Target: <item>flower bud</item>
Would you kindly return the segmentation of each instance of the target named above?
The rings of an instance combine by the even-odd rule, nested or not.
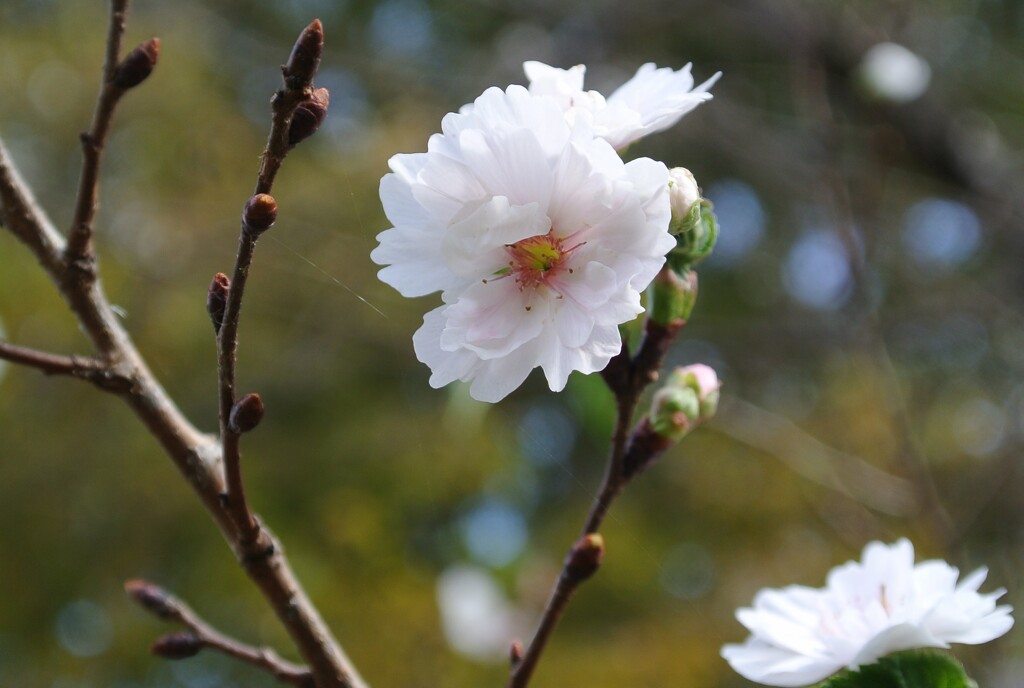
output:
[[[682,222],[689,216],[694,204],[701,200],[701,194],[693,175],[687,168],[677,167],[669,171],[670,178],[669,183],[669,196],[673,222]]]
[[[253,393],[246,395],[237,401],[232,408],[229,415],[229,429],[233,432],[239,434],[251,431],[257,427],[263,418],[265,408],[261,398],[258,394]]]
[[[219,334],[223,321],[228,293],[230,289],[230,279],[223,273],[217,273],[213,278],[208,289],[207,302],[207,310],[213,324],[216,333]]]
[[[137,86],[151,74],[159,59],[160,42],[159,38],[153,38],[138,45],[119,63],[114,72],[113,83],[118,87],[126,90]]]
[[[203,649],[204,645],[203,641],[192,632],[176,632],[159,637],[149,648],[152,653],[165,659],[178,660],[193,657]]]
[[[705,198],[692,205],[688,214],[680,219],[674,212],[669,231],[676,237],[677,245],[667,256],[667,263],[675,270],[681,274],[708,256],[712,251],[717,240],[718,230],[717,220],[711,202]]]
[[[513,668],[522,661],[524,654],[524,648],[522,643],[518,640],[513,640],[510,645],[509,652],[510,663]]]
[[[314,19],[300,34],[295,43],[287,61],[282,70],[286,85],[290,90],[302,90],[311,84],[320,64],[324,42],[323,26],[319,19]]]
[[[302,101],[296,108],[293,114],[288,133],[290,147],[294,146],[315,133],[326,117],[329,105],[329,91],[325,88],[318,88],[312,92],[309,98]]]
[[[276,220],[278,210],[276,202],[273,197],[268,194],[256,194],[247,201],[243,209],[242,219],[245,229],[254,236],[258,236],[271,227]]]
[[[565,562],[564,574],[575,583],[580,583],[588,579],[595,574],[603,559],[605,551],[602,535],[595,533],[591,533],[583,536],[575,543]]]
[[[129,579],[124,584],[124,588],[127,594],[137,603],[152,613],[163,619],[174,619],[177,615],[172,603],[172,598],[162,588],[148,581],[140,579]]]
[[[680,275],[666,265],[658,274],[652,284],[648,293],[650,318],[660,325],[669,326],[685,323],[689,318],[697,299],[698,291],[698,281],[696,272],[689,270]]]
[[[653,397],[649,417],[652,428],[657,434],[674,441],[682,439],[700,418],[700,401],[695,391],[688,387],[667,386],[658,390]]]

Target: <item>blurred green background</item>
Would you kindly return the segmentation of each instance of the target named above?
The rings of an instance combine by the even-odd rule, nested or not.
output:
[[[725,382],[721,413],[629,488],[606,523],[607,563],[573,602],[538,671],[534,686],[745,686],[718,656],[719,646],[746,636],[732,614],[763,586],[821,585],[828,568],[854,557],[868,540],[911,536],[921,557],[945,557],[965,571],[988,564],[991,588],[1006,586],[1008,603],[1021,606],[1024,403],[1024,184],[1024,6],[1016,0],[778,0],[522,3],[446,0],[138,1],[130,14],[127,45],[158,35],[162,57],[155,75],[121,104],[105,163],[98,227],[103,281],[145,356],[189,417],[207,431],[216,426],[214,344],[203,301],[211,275],[232,265],[240,209],[252,186],[279,69],[297,32],[315,16],[324,20],[328,45],[319,81],[333,96],[326,128],[291,154],[274,190],[281,209],[277,226],[260,242],[241,327],[240,387],[263,394],[268,418],[243,448],[251,500],[282,539],[309,592],[370,683],[379,686],[503,686],[507,642],[528,635],[600,478],[610,428],[609,397],[599,379],[574,376],[565,394],[552,395],[537,377],[496,407],[471,401],[462,389],[431,390],[410,338],[437,298],[407,300],[377,281],[368,254],[386,226],[376,191],[389,155],[423,150],[442,117],[493,84],[523,83],[522,60],[588,65],[588,86],[607,93],[647,60],[678,68],[692,59],[698,81],[723,70],[713,101],[629,151],[691,168],[718,211],[723,233],[715,256],[701,268],[701,300],[670,361],[713,364]],[[0,685],[56,688],[272,686],[273,679],[214,655],[171,664],[148,656],[147,644],[169,629],[132,606],[120,590],[125,578],[144,576],[169,587],[224,631],[295,655],[279,627],[170,463],[121,402],[76,382],[0,366]],[[8,0],[0,6],[0,135],[59,226],[67,225],[79,164],[76,134],[88,124],[102,58],[106,3]],[[86,341],[25,248],[0,231],[0,325],[11,342],[66,353],[87,353]],[[955,651],[985,688],[1015,688],[1024,669],[1024,630],[985,646]],[[911,49],[914,56],[875,46],[890,40]]]

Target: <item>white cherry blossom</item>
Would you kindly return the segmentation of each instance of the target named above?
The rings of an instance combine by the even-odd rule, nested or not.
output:
[[[823,590],[799,586],[759,591],[752,607],[738,610],[737,618],[752,634],[743,644],[725,645],[721,654],[737,672],[750,680],[773,686],[809,686],[845,667],[854,668],[867,664],[895,651],[927,647],[946,648],[952,643],[980,644],[1001,636],[1013,625],[1010,606],[995,606],[1004,589],[985,594],[977,593],[988,572],[981,567],[957,584],[959,570],[938,559],[915,564],[913,545],[903,538],[890,546],[876,541],[866,545],[860,562],[851,561],[831,570]]]
[[[529,81],[529,92],[554,98],[571,122],[583,116],[592,121],[595,135],[605,139],[618,151],[647,135],[665,130],[677,123],[681,117],[713,96],[708,92],[721,75],[720,71],[695,88],[690,63],[678,70],[657,67],[652,63],[643,64],[634,76],[606,98],[597,91],[583,91],[583,83],[586,66],[578,65],[568,69],[555,68],[537,61],[524,62],[524,70]]]
[[[387,217],[395,225],[381,233],[371,259],[384,267],[378,277],[409,298],[441,291],[443,304],[427,313],[413,340],[417,357],[431,368],[430,384],[438,388],[456,380],[471,381],[470,394],[479,401],[498,401],[520,385],[534,367],[541,367],[552,391],[563,389],[572,370],[589,373],[601,370],[621,348],[618,326],[642,313],[640,295],[657,273],[676,241],[669,233],[668,171],[662,163],[644,158],[625,163],[605,140],[595,137],[588,121],[570,123],[554,99],[533,95],[518,85],[505,90],[490,88],[469,107],[442,119],[442,132],[430,137],[427,153],[395,155],[389,162],[392,172],[381,179],[380,194]]]

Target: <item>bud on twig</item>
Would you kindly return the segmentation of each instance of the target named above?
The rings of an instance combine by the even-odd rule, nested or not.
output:
[[[595,533],[591,533],[581,537],[574,545],[565,562],[564,572],[568,579],[577,584],[589,579],[598,569],[603,559],[605,551],[602,535]]]
[[[178,660],[193,657],[203,649],[204,644],[200,638],[191,632],[177,632],[162,636],[153,643],[150,648],[152,653],[165,659]]]
[[[124,587],[125,591],[134,601],[147,610],[163,619],[173,619],[177,618],[177,612],[172,603],[173,599],[162,588],[148,581],[140,579],[130,579],[125,582]]]
[[[313,91],[309,98],[302,101],[296,108],[293,114],[288,133],[290,146],[294,146],[315,133],[325,119],[329,106],[329,91],[325,88],[318,88]]]
[[[517,640],[511,642],[509,651],[510,663],[513,668],[522,661],[524,654],[524,648],[521,642]]]
[[[669,193],[672,221],[674,225],[685,221],[693,207],[693,205],[701,200],[701,193],[693,175],[687,168],[677,167],[670,170]]]
[[[158,62],[160,46],[160,38],[153,38],[142,43],[135,48],[123,59],[114,72],[113,83],[118,87],[126,90],[137,86],[149,76]]]
[[[654,431],[660,435],[674,441],[680,440],[698,423],[710,419],[716,412],[719,399],[719,391],[721,384],[714,370],[708,366],[700,364],[694,364],[684,367],[676,368],[671,374],[663,387],[655,393],[649,415]]]
[[[669,191],[672,214],[670,225],[670,233],[676,237],[677,245],[667,256],[667,262],[675,270],[681,274],[710,255],[717,241],[718,227],[712,204],[709,200],[701,198],[697,186],[690,173],[681,167],[671,171],[672,178],[669,183]]]
[[[622,477],[628,480],[648,468],[669,448],[688,434],[699,424],[710,419],[716,412],[721,384],[714,370],[705,365],[696,364],[674,369],[664,385],[653,396],[649,413],[640,422],[632,434],[622,462]]]
[[[249,198],[243,209],[242,220],[246,231],[254,236],[258,236],[271,227],[276,220],[278,209],[275,199],[268,194],[260,193]]]
[[[261,398],[258,394],[253,393],[246,395],[236,402],[230,411],[229,420],[229,428],[232,432],[240,434],[251,431],[258,426],[264,415],[264,405]]]
[[[294,90],[300,90],[310,85],[318,69],[321,59],[324,41],[323,27],[320,19],[315,19],[302,31],[294,45],[286,64],[282,68],[287,88]]]
[[[671,267],[664,266],[652,283],[649,294],[651,319],[663,326],[681,325],[689,319],[697,299],[698,291],[698,281],[696,271],[688,270],[682,275],[676,273]]]
[[[226,305],[227,297],[230,287],[230,279],[223,273],[217,273],[212,280],[208,290],[207,301],[207,310],[213,324],[216,333],[219,334],[223,321]]]

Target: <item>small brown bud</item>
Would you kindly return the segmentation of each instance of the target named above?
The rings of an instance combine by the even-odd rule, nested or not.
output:
[[[242,219],[246,230],[257,236],[271,227],[276,220],[278,208],[275,199],[268,194],[256,194],[247,201],[243,209]]]
[[[324,41],[323,27],[320,19],[315,19],[301,32],[282,70],[287,88],[294,90],[302,90],[311,84],[320,64]]]
[[[173,599],[160,587],[148,581],[140,579],[130,579],[123,584],[126,592],[134,601],[147,610],[163,619],[174,619],[177,615],[172,603]]]
[[[515,639],[510,645],[510,663],[513,668],[519,664],[522,660],[524,655],[524,648],[521,642]]]
[[[223,321],[228,293],[230,288],[230,279],[223,273],[217,273],[213,278],[208,290],[207,301],[207,310],[213,324],[216,333],[219,334]]]
[[[261,398],[258,394],[253,393],[246,395],[237,401],[230,411],[229,420],[229,428],[232,432],[240,434],[251,431],[258,426],[263,417],[265,408]]]
[[[126,90],[137,86],[149,76],[158,62],[160,46],[160,38],[153,38],[140,44],[130,52],[126,56],[115,69],[113,83],[120,88]]]
[[[309,98],[302,101],[296,108],[293,114],[289,129],[289,145],[293,147],[316,132],[326,117],[329,106],[329,91],[325,88],[318,88],[313,91]]]
[[[603,559],[605,550],[602,535],[595,533],[591,533],[581,537],[575,544],[566,559],[564,573],[569,579],[576,583],[580,583],[591,577],[598,569]]]
[[[204,645],[203,641],[192,632],[177,632],[162,636],[151,645],[150,650],[154,655],[171,660],[178,660],[193,657],[203,649]]]

